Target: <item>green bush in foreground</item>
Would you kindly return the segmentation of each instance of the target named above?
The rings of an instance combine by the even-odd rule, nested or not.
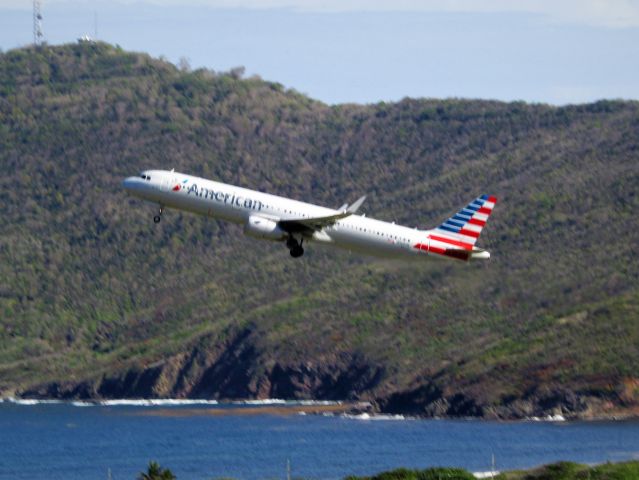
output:
[[[475,476],[463,469],[455,468],[431,468],[423,470],[414,470],[403,468],[381,473],[371,477],[365,477],[349,476],[344,480],[442,480],[446,479],[453,480],[475,480]]]
[[[495,480],[639,480],[639,460],[621,463],[608,463],[592,467],[571,462],[560,462],[529,470],[505,472],[495,476]],[[384,472],[368,477],[348,476],[344,480],[474,480],[474,475],[464,469],[454,468],[431,468],[423,470],[400,468],[395,470]]]
[[[141,472],[138,477],[138,480],[176,480],[175,476],[170,470],[166,468],[162,468],[157,462],[151,461],[148,467],[147,472]]]
[[[632,461],[621,463],[608,463],[592,467],[569,462],[561,462],[541,467],[533,470],[506,472],[495,477],[496,480],[635,480],[639,479],[639,461]]]
[[[513,471],[501,473],[495,476],[494,480],[639,480],[639,460],[621,463],[608,463],[592,467],[571,462],[560,462],[525,471]],[[347,476],[343,480],[475,480],[475,476],[466,470],[458,468],[445,468],[437,467],[422,470],[402,468],[380,473],[373,476]],[[150,462],[148,474],[141,473],[138,480],[175,480],[175,476],[167,469],[161,469],[157,463]],[[226,476],[215,480],[229,480]]]

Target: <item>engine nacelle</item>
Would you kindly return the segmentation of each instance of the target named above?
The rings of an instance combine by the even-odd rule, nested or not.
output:
[[[255,215],[250,215],[244,227],[244,231],[245,235],[256,238],[277,241],[284,239],[289,235],[279,227],[275,221]]]

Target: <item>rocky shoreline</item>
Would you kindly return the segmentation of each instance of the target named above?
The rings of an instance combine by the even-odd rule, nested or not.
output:
[[[462,384],[452,385],[436,377],[418,377],[412,383],[413,387],[397,386],[391,373],[383,366],[353,352],[341,352],[327,355],[320,360],[282,361],[260,350],[254,334],[249,328],[230,336],[221,344],[214,338],[201,338],[196,345],[185,351],[146,365],[132,365],[123,371],[103,374],[76,381],[55,380],[21,388],[0,390],[0,398],[45,399],[96,401],[115,399],[204,399],[222,401],[280,399],[342,402],[349,405],[349,414],[384,414],[431,418],[472,418],[501,420],[544,419],[613,419],[639,416],[639,407],[632,396],[625,397],[612,390],[608,392],[572,389],[558,384],[542,384],[533,386],[519,396],[496,399],[485,393],[491,387],[476,383],[470,386]]]
[[[561,414],[550,414],[543,416],[533,416],[504,418],[489,416],[463,416],[451,415],[435,416],[405,412],[394,412],[382,411],[369,402],[344,402],[340,401],[265,399],[231,400],[182,399],[160,398],[121,398],[117,399],[97,398],[87,399],[36,397],[19,397],[3,395],[0,399],[0,403],[5,402],[26,405],[34,405],[44,403],[68,403],[78,406],[119,406],[123,405],[134,406],[152,406],[160,408],[144,413],[144,415],[160,416],[248,416],[269,414],[286,416],[299,414],[322,415],[339,415],[363,420],[376,418],[385,419],[448,419],[522,421],[560,422],[567,421],[616,421],[639,420],[639,413],[637,409],[618,410],[600,415],[573,415],[567,417]],[[186,407],[195,405],[200,406],[214,405],[208,408],[182,408],[176,411],[169,408],[176,406]],[[218,405],[227,405],[224,409],[215,408]],[[237,406],[228,408],[229,404]]]

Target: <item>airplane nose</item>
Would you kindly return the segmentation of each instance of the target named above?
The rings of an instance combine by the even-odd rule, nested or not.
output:
[[[123,180],[121,184],[124,189],[130,192],[134,190],[136,186],[137,182],[137,177],[128,177]]]

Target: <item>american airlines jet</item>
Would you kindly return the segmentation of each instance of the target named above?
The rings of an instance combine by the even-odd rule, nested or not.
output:
[[[137,176],[125,178],[122,186],[132,195],[159,205],[159,211],[153,222],[158,223],[165,208],[179,209],[244,225],[245,234],[255,238],[284,242],[293,258],[304,255],[304,241],[338,246],[353,251],[384,257],[421,257],[450,258],[465,261],[490,258],[490,252],[474,246],[496,202],[495,196],[481,195],[436,228],[429,230],[420,230],[374,219],[355,214],[366,198],[360,198],[350,205],[346,204],[337,209],[332,209],[183,174],[174,171],[146,170]]]

